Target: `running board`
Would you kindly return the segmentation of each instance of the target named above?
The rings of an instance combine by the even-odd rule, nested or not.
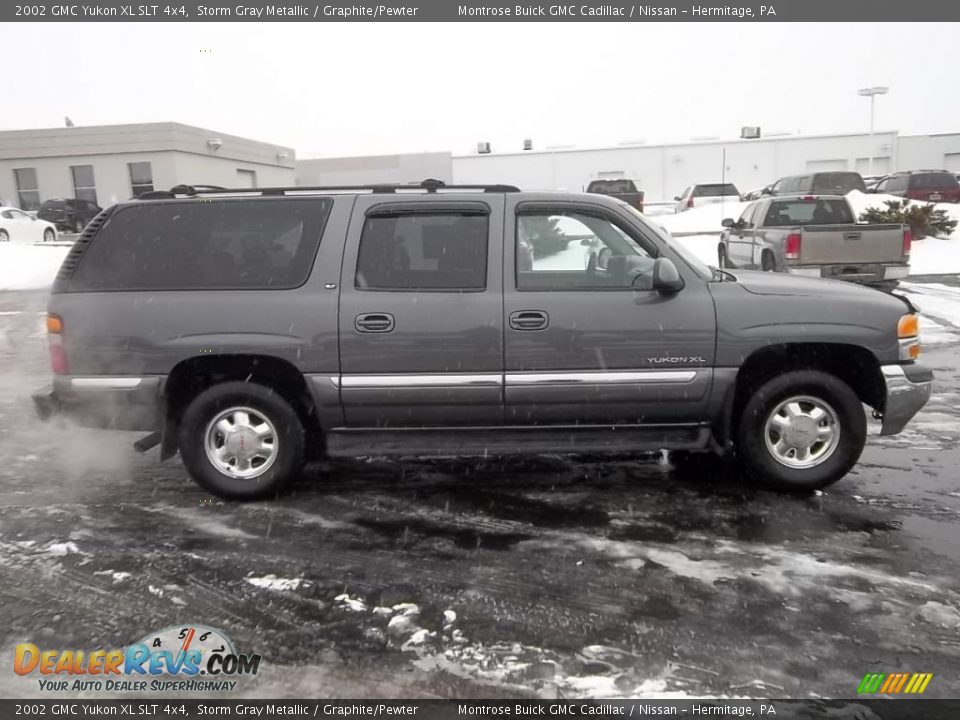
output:
[[[619,426],[534,426],[427,428],[334,428],[326,434],[327,455],[332,456],[358,456],[381,455],[404,456],[472,456],[524,454],[571,454],[601,452],[654,452],[662,449],[683,450],[698,450],[709,448],[711,436],[709,427],[701,425],[661,425]]]

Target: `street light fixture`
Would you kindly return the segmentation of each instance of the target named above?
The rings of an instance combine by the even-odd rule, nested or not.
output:
[[[873,175],[874,116],[875,106],[875,97],[879,95],[888,94],[889,88],[885,86],[875,86],[873,87],[858,89],[858,94],[870,98],[870,122],[869,139],[870,145],[868,159],[868,174]]]

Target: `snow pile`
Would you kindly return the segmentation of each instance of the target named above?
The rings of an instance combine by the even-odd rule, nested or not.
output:
[[[301,578],[280,578],[273,574],[269,574],[262,577],[250,577],[244,578],[247,582],[257,587],[263,588],[276,591],[290,591],[298,589],[305,581]]]
[[[5,243],[0,246],[0,290],[17,290],[49,287],[69,249],[63,246],[24,245]]]
[[[714,232],[719,233],[722,229],[722,219],[727,218],[739,218],[743,211],[750,203],[740,202],[726,202],[707,205],[680,213],[658,216],[650,221],[660,224],[671,233],[707,233]]]

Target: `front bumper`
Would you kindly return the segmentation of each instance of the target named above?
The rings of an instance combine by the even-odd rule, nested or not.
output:
[[[31,394],[38,416],[45,421],[56,415],[66,417],[83,426],[108,429],[147,431],[157,430],[161,426],[162,414],[162,389],[164,378],[160,376],[144,377],[80,377],[56,376],[53,385],[49,385]]]
[[[886,397],[880,435],[891,435],[899,433],[928,400],[930,396],[934,377],[932,371],[919,363],[904,365],[885,365],[881,367],[886,389]]]

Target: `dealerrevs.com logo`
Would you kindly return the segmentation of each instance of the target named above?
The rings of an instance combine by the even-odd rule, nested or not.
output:
[[[238,683],[235,677],[257,675],[261,660],[260,654],[238,654],[231,640],[222,631],[200,625],[173,626],[149,635],[124,649],[102,650],[70,650],[42,649],[33,643],[19,643],[14,650],[14,671],[18,676],[36,677],[40,689],[46,691],[168,692],[213,691],[233,691]]]

